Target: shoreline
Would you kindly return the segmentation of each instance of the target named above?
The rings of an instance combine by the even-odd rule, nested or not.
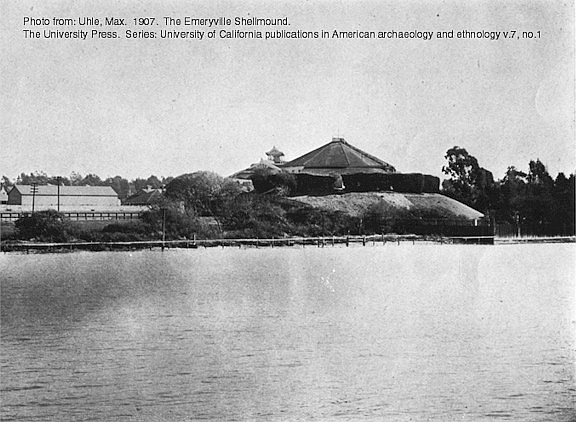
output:
[[[3,244],[0,252],[47,253],[61,253],[77,251],[120,251],[150,249],[192,249],[214,247],[229,247],[244,248],[309,246],[316,247],[332,247],[336,245],[344,245],[348,247],[352,244],[367,246],[384,245],[388,243],[399,243],[412,242],[412,244],[424,242],[442,244],[500,245],[536,243],[576,243],[576,236],[538,237],[501,237],[489,236],[467,237],[440,237],[413,235],[375,235],[359,236],[350,236],[299,237],[281,238],[198,239],[194,240],[189,239],[164,241],[160,240],[119,242],[70,242],[66,243],[26,242]]]

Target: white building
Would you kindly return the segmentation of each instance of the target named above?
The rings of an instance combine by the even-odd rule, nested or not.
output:
[[[102,211],[115,210],[120,207],[120,200],[117,194],[111,186],[67,186],[45,185],[15,185],[8,193],[7,207],[13,206],[18,207],[20,211],[30,211],[34,208],[35,211],[51,209],[63,211]]]
[[[8,200],[8,190],[10,189],[3,185],[0,185],[0,204],[6,204]]]

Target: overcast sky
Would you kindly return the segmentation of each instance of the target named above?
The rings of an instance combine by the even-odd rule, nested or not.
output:
[[[290,160],[327,142],[337,135],[405,172],[423,172],[440,176],[446,150],[455,145],[463,146],[499,179],[511,164],[527,171],[528,160],[540,158],[555,176],[560,170],[569,173],[576,171],[574,119],[574,11],[572,2],[541,1],[491,2],[432,1],[386,2],[375,1],[203,2],[102,1],[83,3],[70,1],[2,1],[0,5],[1,27],[0,173],[13,178],[21,172],[44,171],[52,175],[96,173],[103,178],[116,175],[127,177],[173,176],[198,170],[212,170],[226,176],[257,161],[275,144]],[[157,39],[83,40],[23,39],[23,17],[122,17],[130,23],[135,16],[155,16],[160,24],[153,30],[163,29],[162,17],[288,17],[291,26],[254,29],[407,31],[540,31],[541,39],[489,40],[352,40],[330,39],[306,40],[173,40]],[[125,29],[138,29],[132,25],[117,29],[123,37]],[[183,31],[208,28],[180,27]]]

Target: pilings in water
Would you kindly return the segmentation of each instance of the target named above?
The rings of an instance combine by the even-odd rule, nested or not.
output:
[[[263,238],[229,239],[186,239],[182,240],[117,242],[83,242],[61,243],[38,243],[32,242],[10,243],[3,242],[2,251],[7,252],[45,252],[83,250],[96,251],[117,250],[153,249],[158,248],[162,250],[174,248],[195,248],[202,247],[206,248],[218,246],[223,247],[253,247],[257,248],[266,247],[298,246],[315,245],[322,248],[329,244],[333,246],[339,244],[349,247],[352,243],[359,244],[365,247],[371,241],[373,247],[380,243],[384,246],[389,241],[399,244],[411,240],[413,245],[418,241],[422,241],[442,243],[494,244],[494,237],[487,236],[483,237],[430,237],[411,235],[381,235],[362,235],[332,236],[261,239]],[[574,237],[569,239],[574,242]]]

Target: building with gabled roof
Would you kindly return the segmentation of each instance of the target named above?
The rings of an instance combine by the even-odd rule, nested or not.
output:
[[[46,185],[15,185],[8,194],[8,199],[7,206],[19,206],[21,211],[31,211],[33,207],[35,211],[54,209],[64,211],[99,210],[108,210],[117,208],[121,205],[117,194],[111,186],[68,186]]]
[[[123,201],[122,205],[135,206],[150,206],[158,202],[162,199],[163,195],[163,188],[155,189],[148,187],[141,190],[135,194],[128,197]]]

